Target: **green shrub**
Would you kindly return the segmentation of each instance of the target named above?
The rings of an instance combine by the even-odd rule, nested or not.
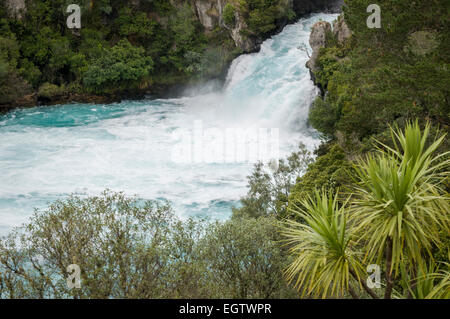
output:
[[[309,121],[313,126],[327,137],[332,138],[335,131],[335,126],[338,120],[339,111],[332,108],[335,106],[329,103],[326,98],[324,100],[322,97],[318,96],[314,102],[310,110],[309,115]]]
[[[131,9],[125,8],[120,12],[120,16],[115,22],[119,30],[119,34],[122,36],[133,36],[140,39],[142,43],[143,42],[147,41],[153,37],[157,23],[151,19],[148,18],[146,13],[143,12],[139,13],[133,13]]]
[[[233,208],[233,218],[245,217],[256,218],[262,216],[279,216],[284,215],[287,207],[289,195],[296,181],[306,170],[308,166],[312,161],[312,156],[303,144],[300,144],[298,150],[286,158],[278,161],[278,163],[257,163],[252,173],[248,178],[248,185],[249,191],[240,201],[242,206],[239,208]]]
[[[49,83],[43,83],[45,84],[41,85],[38,91],[38,97],[40,98],[44,98],[50,100],[51,100],[63,94],[65,90],[64,87],[61,87],[57,85]]]
[[[245,299],[249,298],[266,299],[289,298],[298,298],[298,295],[293,288],[288,285],[283,277],[283,273],[289,261],[287,254],[280,246],[281,237],[278,233],[278,222],[274,219],[267,216],[255,219],[238,218],[222,224],[216,224],[207,229],[203,244],[205,253],[203,257],[210,270],[208,279],[214,284],[211,290],[210,298]]]
[[[223,19],[225,23],[229,26],[234,27],[235,23],[235,14],[236,10],[234,6],[230,3],[227,3],[224,8],[223,13]]]
[[[153,63],[152,59],[144,54],[145,50],[140,47],[134,47],[128,40],[122,40],[109,50],[105,50],[104,54],[98,59],[90,65],[84,75],[83,82],[90,91],[98,93],[123,89],[135,88],[148,76],[153,67]]]
[[[318,157],[314,163],[310,164],[305,174],[297,179],[297,182],[290,193],[289,198],[289,206],[280,217],[292,217],[288,212],[293,205],[297,205],[308,196],[313,196],[316,189],[322,189],[326,191],[335,191],[339,188],[349,188],[353,184],[351,175],[353,170],[352,164],[347,160],[346,156],[341,147],[337,145],[330,145],[328,151],[325,155]]]
[[[278,243],[279,239],[274,220],[270,218],[244,219],[213,224],[197,220],[181,221],[175,217],[169,204],[163,202],[141,201],[135,198],[128,198],[121,194],[106,192],[100,196],[85,198],[73,196],[63,201],[57,201],[44,210],[36,212],[29,224],[15,230],[0,240],[0,298],[138,298],[142,299],[157,298],[278,298],[295,297],[296,293],[283,280],[283,270],[288,259]],[[67,285],[67,266],[77,264],[81,270],[81,289],[70,290]]]

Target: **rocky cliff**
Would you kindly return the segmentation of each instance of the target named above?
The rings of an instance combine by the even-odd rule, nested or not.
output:
[[[326,45],[326,41],[327,33],[332,33],[331,23],[323,21],[318,21],[313,27],[311,33],[309,42],[311,47],[313,51],[310,60],[305,64],[310,70],[313,74],[316,69],[316,64],[320,49]]]
[[[32,0],[0,0],[0,17],[13,26],[17,18],[23,20],[24,31],[11,37],[0,36],[0,54],[0,74],[3,69],[5,74],[0,76],[0,107],[32,105],[36,103],[60,103],[68,101],[91,101],[94,94],[114,99],[125,96],[129,98],[146,94],[163,95],[167,92],[178,92],[186,85],[196,84],[200,81],[219,78],[225,74],[229,64],[238,54],[257,51],[264,40],[281,30],[284,26],[308,13],[317,12],[338,12],[343,0],[262,0],[258,1],[242,0],[125,0],[120,2],[87,0],[79,1],[83,6],[83,28],[87,31],[82,39],[72,39],[73,33],[64,32],[57,26],[64,22],[62,12],[65,1],[40,2]],[[152,72],[143,75],[132,81],[118,80],[116,84],[109,87],[93,88],[91,83],[105,83],[110,80],[109,75],[99,71],[108,46],[119,51],[118,38],[131,44],[142,61],[152,61]],[[50,91],[56,94],[40,94],[42,88],[57,88]],[[16,57],[10,60],[2,57]],[[128,59],[121,54],[121,59]],[[129,68],[133,73],[136,68]]]
[[[311,33],[309,42],[311,47],[313,51],[309,61],[305,64],[310,71],[311,76],[312,80],[316,83],[315,73],[317,70],[317,60],[319,56],[320,49],[327,45],[327,36],[331,36],[335,38],[336,42],[341,45],[349,38],[352,36],[352,32],[348,26],[345,20],[342,14],[333,22],[333,28],[329,22],[321,21],[317,22],[313,27]]]
[[[8,11],[8,13],[11,17],[20,18],[21,18],[24,11],[26,9],[25,0],[5,0],[6,7]]]
[[[217,27],[228,28],[236,46],[245,52],[251,52],[259,49],[259,45],[265,40],[261,36],[250,31],[246,21],[248,13],[241,6],[237,0],[191,0],[197,16],[200,22],[208,32]],[[318,12],[340,12],[343,4],[343,0],[280,0],[281,10],[289,10],[294,13],[297,18],[309,13]],[[224,22],[223,15],[226,4],[233,5],[236,9],[234,13],[235,21],[233,25],[229,25]],[[273,31],[276,32],[283,28],[289,22],[289,18],[283,18],[276,21],[276,29]]]
[[[239,0],[188,0],[180,1],[170,0],[171,4],[176,7],[186,2],[190,3],[199,21],[204,27],[206,32],[210,32],[218,27],[228,29],[237,47],[244,52],[252,52],[259,49],[259,45],[265,40],[263,36],[251,32],[246,21],[248,17],[248,13],[241,5]],[[297,18],[309,13],[316,12],[340,12],[344,0],[280,0],[280,5],[282,10],[290,10],[295,14]],[[26,9],[26,4],[25,0],[5,0],[9,13],[11,17],[21,18]],[[227,25],[224,21],[223,16],[225,7],[228,3],[236,7],[235,16],[235,23],[232,25]],[[276,28],[274,32],[278,31],[290,22],[288,18],[284,18],[276,21]],[[142,0],[133,0],[129,3],[134,6],[139,6]]]

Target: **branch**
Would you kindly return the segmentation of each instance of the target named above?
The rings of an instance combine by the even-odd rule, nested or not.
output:
[[[379,299],[379,298],[373,290],[368,287],[366,283],[357,276],[353,269],[350,269],[349,271],[352,276],[353,276],[355,280],[357,280],[368,294],[374,299]]]
[[[306,52],[307,55],[310,60],[311,58],[311,57],[307,48],[305,44],[301,44],[298,48],[300,50],[304,52]]]
[[[385,292],[384,299],[391,299],[392,290],[394,285],[392,275],[392,251],[393,245],[392,240],[389,236],[386,243],[386,279],[387,283]]]

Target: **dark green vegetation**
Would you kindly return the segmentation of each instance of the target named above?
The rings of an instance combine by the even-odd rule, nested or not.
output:
[[[174,7],[167,1],[140,1],[138,5],[133,5],[127,1],[81,1],[82,13],[82,30],[71,30],[66,27],[66,19],[68,15],[65,10],[69,2],[63,0],[53,1],[28,1],[26,11],[21,19],[8,18],[4,3],[0,9],[0,64],[3,70],[8,67],[9,77],[22,84],[24,89],[15,93],[10,88],[11,81],[3,82],[0,103],[12,102],[16,98],[30,93],[47,83],[58,86],[64,93],[88,93],[105,94],[149,88],[153,85],[167,85],[185,82],[194,77],[219,75],[222,69],[236,54],[233,42],[225,30],[219,29],[209,34],[205,34],[191,7],[187,2]],[[49,96],[39,94],[45,100]]]
[[[25,1],[26,9],[15,14],[7,5],[9,0],[0,2],[0,106],[33,105],[38,100],[42,102],[74,100],[81,96],[112,96],[136,95],[144,93],[160,93],[173,86],[221,76],[233,58],[242,52],[243,48],[230,35],[239,17],[238,34],[244,39],[250,38],[250,50],[256,49],[256,44],[275,32],[278,28],[294,18],[295,14],[289,7],[289,3],[283,0],[253,0],[229,1],[223,9],[223,19],[215,6],[206,12],[199,13],[196,7],[198,1],[181,0],[177,1],[157,0],[126,1],[112,0],[82,0],[75,2],[81,7],[82,21],[82,30],[68,29],[66,25],[66,7],[74,1],[58,0]],[[203,19],[211,19],[214,23],[202,25]]]
[[[430,138],[430,125],[422,131],[417,123],[407,124],[405,130],[392,130],[393,149],[381,143],[376,152],[357,161],[354,167],[355,184],[346,195],[347,200],[341,200],[337,191],[315,191],[314,195],[299,197],[295,195],[289,209],[300,221],[288,220],[283,231],[291,247],[290,251],[295,258],[288,269],[288,277],[304,294],[325,298],[329,296],[338,297],[349,293],[354,299],[366,295],[376,299],[381,298],[450,298],[449,246],[445,234],[450,233],[450,206],[448,193],[444,187],[444,180],[449,177],[450,152],[439,155],[434,154],[446,136]],[[379,265],[379,287],[373,287],[366,283],[368,265]],[[441,260],[435,251],[448,255]],[[381,282],[381,269],[385,279]]]
[[[444,0],[424,1],[379,1],[382,11],[382,22],[381,29],[369,29],[366,25],[367,14],[366,9],[371,2],[364,0],[350,0],[344,8],[346,21],[354,35],[344,43],[339,43],[331,34],[328,38],[328,46],[321,51],[318,62],[319,70],[316,75],[319,82],[328,93],[326,97],[318,99],[310,115],[310,122],[328,138],[338,140],[346,152],[357,154],[371,149],[368,142],[372,136],[384,141],[388,140],[388,125],[396,123],[403,127],[407,120],[417,118],[423,122],[429,120],[436,126],[447,129],[450,124],[450,45],[449,2]]]
[[[277,28],[277,20],[284,19],[292,20],[295,16],[295,12],[285,6],[286,1],[282,0],[246,0],[240,1],[232,1],[237,3],[236,7],[241,11],[249,28],[249,31],[258,36],[261,36],[269,34]]]
[[[233,219],[222,224],[211,224],[199,221],[180,222],[170,214],[170,206],[148,203],[144,206],[115,194],[84,200],[73,198],[55,204],[35,217],[25,229],[18,230],[0,242],[0,297],[136,297],[140,298],[159,297],[252,297],[271,298],[300,296],[291,287],[296,286],[304,296],[370,298],[450,298],[449,177],[449,119],[450,57],[449,2],[444,0],[424,1],[391,0],[379,1],[382,11],[382,29],[368,29],[366,7],[372,2],[360,0],[346,0],[345,18],[354,35],[342,44],[330,33],[327,46],[320,53],[316,78],[327,93],[316,101],[310,115],[310,123],[322,133],[324,142],[317,151],[315,160],[302,148],[277,166],[258,164],[249,179],[249,192],[242,200],[242,207],[234,210]],[[202,70],[202,51],[189,50],[188,58],[196,63],[184,64],[187,59],[175,55],[164,64],[135,45],[141,34],[133,34],[135,26],[121,28],[126,40],[119,36],[110,38],[94,29],[90,31],[92,43],[107,43],[108,55],[103,45],[79,44],[94,52],[79,79],[90,81],[95,90],[108,90],[119,76],[121,85],[130,88],[138,84],[132,78],[157,75],[165,69],[173,77]],[[30,65],[27,81],[55,76],[34,64],[35,55],[23,62],[23,48],[10,36],[3,36],[0,63],[0,74],[7,74],[10,83],[27,87],[20,72],[24,65]],[[67,265],[78,263],[82,270],[82,290],[68,291],[65,281]],[[381,266],[381,289],[371,288],[365,285],[369,263]],[[53,82],[40,88],[42,97],[60,92],[62,84],[56,77],[36,83]],[[271,18],[259,23],[263,14],[248,24],[258,33],[271,29]],[[193,31],[181,17],[176,41],[187,45],[186,35]],[[240,8],[232,1],[224,14],[226,25],[236,23],[233,13]],[[280,246],[281,235],[275,230],[287,218],[283,232],[288,241],[286,246]],[[103,74],[102,65],[113,64],[114,74]],[[121,68],[136,62],[132,73]],[[49,59],[44,68],[59,64]],[[122,55],[122,50],[130,45],[135,48]],[[169,12],[171,8],[161,7],[162,12]],[[287,266],[288,277],[282,276]],[[189,11],[177,11],[181,16]],[[7,73],[13,65],[15,72]]]
[[[210,223],[190,220],[182,223],[174,216],[168,204],[149,202],[144,204],[119,194],[107,193],[99,197],[84,199],[72,197],[62,202],[56,202],[46,210],[35,214],[30,224],[12,233],[0,243],[0,298],[231,298],[283,298],[296,297],[297,293],[283,279],[282,272],[290,259],[279,245],[280,236],[275,230],[276,222],[273,218],[247,219],[232,220],[224,223]],[[68,276],[66,267],[75,263],[81,267],[81,289],[69,290],[65,280]]]
[[[290,168],[290,182],[282,192],[278,191],[277,172],[271,173],[269,167],[261,171],[262,164],[258,165],[250,179],[250,192],[242,199],[243,207],[234,211],[235,216],[250,215],[274,216],[291,220],[285,233],[294,247],[292,251],[297,261],[289,269],[289,277],[305,295],[322,297],[335,296],[369,297],[448,298],[450,294],[449,261],[450,257],[448,207],[450,188],[448,162],[450,144],[446,134],[432,149],[426,156],[422,153],[434,140],[434,136],[448,132],[450,123],[450,46],[449,2],[441,0],[422,2],[398,1],[379,1],[382,11],[382,29],[368,29],[366,8],[372,2],[360,0],[347,0],[343,16],[354,34],[344,42],[331,33],[327,34],[327,46],[320,51],[315,78],[325,91],[315,102],[310,113],[310,123],[322,133],[323,143],[316,151],[317,157],[302,176]],[[382,288],[374,291],[365,287],[365,266],[378,262],[383,272]],[[406,146],[393,136],[391,126],[403,130],[412,119],[419,122],[408,129]],[[412,154],[427,157],[411,172],[415,159]],[[425,138],[418,132],[428,124],[429,137]],[[418,175],[427,166],[426,177]],[[349,227],[350,223],[360,224],[360,228]],[[329,262],[314,264],[318,259]],[[354,269],[351,274],[343,270]],[[435,225],[433,220],[441,218]]]

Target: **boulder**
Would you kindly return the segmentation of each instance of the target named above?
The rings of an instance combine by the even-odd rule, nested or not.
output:
[[[225,0],[195,0],[193,1],[196,13],[200,22],[206,30],[210,31],[214,29],[215,27],[219,25],[222,16],[222,12],[226,2]]]
[[[310,59],[306,65],[313,73],[316,69],[316,62],[319,54],[320,48],[325,47],[326,43],[326,34],[332,31],[331,24],[328,22],[323,21],[319,21],[313,26],[309,41],[313,51],[312,55]]]
[[[333,34],[338,43],[342,44],[344,41],[352,36],[352,32],[348,26],[345,20],[343,15],[340,15],[337,20],[336,19],[333,23]]]
[[[6,6],[9,16],[15,18],[21,19],[26,9],[26,7],[25,0],[6,0]]]

